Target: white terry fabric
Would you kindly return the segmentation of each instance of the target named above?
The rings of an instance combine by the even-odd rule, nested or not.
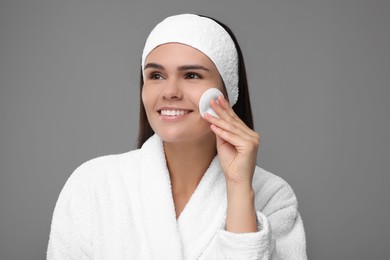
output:
[[[203,17],[193,14],[182,14],[171,16],[165,19],[157,25],[151,32],[146,41],[142,56],[142,72],[144,69],[145,61],[149,53],[158,46],[163,44],[176,42],[188,45],[199,50],[211,59],[216,66],[224,82],[228,95],[230,105],[232,106],[237,102],[238,96],[238,55],[233,40],[224,28],[210,18]]]
[[[256,168],[253,183],[259,232],[236,234],[224,230],[226,214],[226,195],[225,180],[216,156],[178,219],[176,220],[170,180],[161,139],[155,134],[140,149],[121,154],[104,156],[90,160],[78,167],[68,180],[60,194],[53,216],[47,254],[47,259],[52,260],[76,259],[80,260],[87,259],[101,260],[106,259],[140,259],[145,260],[154,259],[185,260],[252,259],[262,260],[290,259],[303,260],[307,259],[303,224],[297,209],[297,200],[291,188],[285,181],[260,167]]]

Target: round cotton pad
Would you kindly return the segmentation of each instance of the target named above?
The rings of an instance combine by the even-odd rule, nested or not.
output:
[[[210,100],[213,99],[217,100],[218,96],[223,96],[223,94],[219,89],[215,88],[211,88],[207,90],[206,90],[202,95],[199,102],[199,110],[201,114],[201,115],[204,119],[204,115],[207,111],[207,113],[219,118],[215,111],[211,108],[210,104]]]

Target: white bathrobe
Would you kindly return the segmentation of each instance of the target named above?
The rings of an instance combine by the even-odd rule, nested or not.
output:
[[[217,158],[215,157],[180,216],[176,218],[169,174],[167,169],[162,140],[155,134],[140,149],[121,154],[105,156],[93,159],[81,165],[70,177],[62,190],[54,211],[47,254],[47,259],[78,259],[111,260],[132,259],[185,260],[200,259],[204,260],[235,259],[307,259],[304,229],[302,221],[297,209],[297,200],[290,186],[282,179],[257,166],[253,180],[259,232],[236,234],[224,230],[227,204],[225,179]]]

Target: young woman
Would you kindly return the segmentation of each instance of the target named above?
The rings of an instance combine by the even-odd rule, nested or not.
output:
[[[235,38],[228,27],[210,18],[189,14],[170,16],[156,26],[147,39],[142,56],[139,149],[122,154],[100,157],[82,164],[70,177],[61,193],[54,212],[47,255],[49,259],[272,259],[307,259],[303,224],[297,209],[297,200],[290,186],[282,179],[255,165],[260,136],[254,131],[245,70],[242,54]],[[207,113],[202,117],[198,106],[201,95],[210,88],[218,88],[223,94],[209,104],[218,116]]]

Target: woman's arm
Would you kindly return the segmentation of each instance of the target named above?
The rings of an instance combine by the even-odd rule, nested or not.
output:
[[[220,118],[217,118],[207,114],[205,118],[210,122],[212,131],[216,134],[218,157],[226,178],[227,194],[227,204],[226,227],[217,234],[216,244],[210,254],[211,258],[204,259],[255,259],[260,260],[279,259],[307,260],[305,237],[302,221],[298,212],[295,195],[287,183],[278,178],[279,183],[271,194],[268,202],[270,206],[264,208],[264,212],[256,211],[255,202],[263,198],[256,198],[252,183],[255,170],[257,153],[260,141],[259,135],[243,123],[241,119],[237,116],[224,98],[220,96],[217,103],[214,99],[210,103]]]
[[[206,119],[211,123],[211,130],[216,134],[218,155],[221,166],[225,175],[227,188],[227,198],[228,204],[226,222],[226,230],[234,233],[256,232],[258,228],[257,225],[255,208],[254,203],[254,192],[252,186],[252,181],[256,163],[257,153],[260,141],[260,136],[254,131],[245,125],[245,124],[235,113],[223,96],[218,96],[218,104],[215,100],[211,100],[210,104],[219,117],[219,119],[210,115],[206,115]]]
[[[257,232],[258,228],[256,216],[256,212],[254,204],[255,195],[252,186],[245,187],[243,186],[236,186],[232,185],[229,187],[227,187],[227,202],[226,229],[227,231],[236,233],[240,233]]]
[[[47,251],[47,259],[51,260],[78,259],[83,260],[92,259],[92,240],[91,236],[92,224],[92,220],[91,216],[92,212],[91,194],[88,186],[90,182],[86,177],[86,164],[83,164],[71,175],[63,188],[56,204],[52,219],[50,235]]]

